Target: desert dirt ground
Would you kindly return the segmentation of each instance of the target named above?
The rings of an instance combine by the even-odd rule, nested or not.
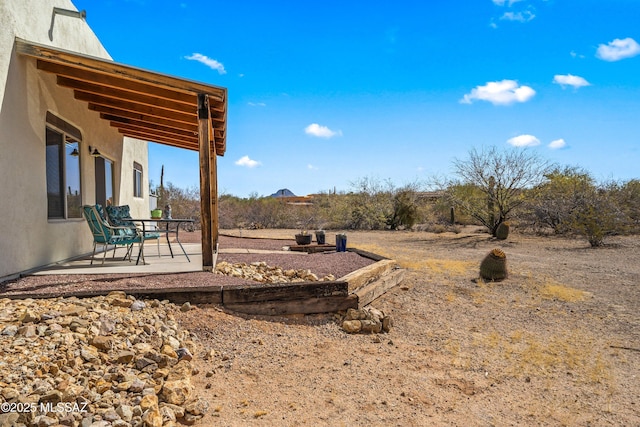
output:
[[[347,232],[349,247],[357,247],[396,259],[407,271],[405,281],[371,304],[394,317],[391,333],[376,335],[348,335],[339,329],[339,314],[299,315],[275,318],[235,314],[210,305],[179,314],[180,323],[198,336],[202,347],[195,362],[200,373],[195,379],[198,394],[207,398],[212,408],[199,425],[312,425],[351,426],[360,425],[401,426],[447,425],[470,426],[542,425],[621,426],[640,425],[640,237],[611,237],[605,247],[591,249],[585,240],[511,234],[507,241],[498,241],[472,227],[460,233],[392,232]],[[504,282],[486,283],[477,280],[480,260],[496,246],[506,252],[510,275]],[[242,230],[243,236],[291,238],[295,230]],[[239,235],[239,229],[226,232]]]

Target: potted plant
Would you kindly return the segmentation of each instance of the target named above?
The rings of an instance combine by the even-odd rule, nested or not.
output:
[[[318,245],[324,245],[326,241],[325,238],[325,234],[324,230],[316,230],[315,232],[316,240]]]
[[[309,234],[306,230],[301,230],[301,232],[295,235],[295,239],[297,244],[300,245],[307,245],[311,244],[312,236],[313,235]]]

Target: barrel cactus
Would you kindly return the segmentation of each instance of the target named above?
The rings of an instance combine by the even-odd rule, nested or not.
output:
[[[500,240],[506,240],[508,237],[510,229],[510,225],[506,222],[502,222],[497,226],[495,234],[495,237]]]
[[[500,281],[507,278],[507,265],[506,254],[500,249],[496,248],[489,252],[480,264],[480,277],[485,280],[494,281]]]

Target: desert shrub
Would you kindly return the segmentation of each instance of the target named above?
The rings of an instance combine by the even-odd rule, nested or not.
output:
[[[451,225],[439,223],[424,223],[416,225],[413,229],[416,231],[427,232],[438,234],[447,232],[451,232],[457,234],[461,233],[462,229],[460,225],[454,224],[456,225]]]
[[[615,183],[597,184],[589,173],[578,167],[566,167],[562,169],[557,168],[545,176],[545,181],[527,193],[527,220],[537,230],[550,229],[556,234],[574,234],[584,236],[592,247],[601,246],[607,236],[625,232],[631,220],[628,212],[633,212],[634,189],[632,184],[629,188]]]
[[[200,228],[200,193],[198,187],[192,187],[184,189],[178,187],[169,182],[163,189],[162,196],[158,206],[161,210],[166,204],[171,204],[172,214],[173,218],[190,218],[195,220],[194,224],[196,228]]]
[[[453,224],[466,225],[479,225],[478,221],[468,214],[465,210],[458,207],[455,207],[447,192],[442,192],[441,196],[436,198],[427,204],[423,204],[419,207],[427,212],[419,216],[422,218],[426,218],[435,223],[439,224],[452,225],[452,209],[453,211]]]
[[[624,216],[616,202],[612,196],[612,192],[606,188],[600,187],[601,188],[593,187],[578,195],[577,205],[571,213],[569,224],[572,231],[587,238],[589,244],[593,247],[603,246],[605,237],[612,235],[618,234],[624,229]]]
[[[314,195],[313,201],[313,205],[316,215],[316,219],[318,223],[318,228],[327,229],[345,229],[349,228],[352,205],[352,196],[347,194],[325,193]]]
[[[350,220],[348,224],[348,228],[353,229],[376,230],[386,229],[387,219],[391,216],[393,209],[392,194],[393,186],[389,181],[381,182],[375,178],[365,177],[351,183],[354,190],[351,194],[351,198],[353,202],[351,210]]]
[[[419,218],[419,212],[417,200],[418,195],[416,191],[410,188],[403,188],[394,193],[392,203],[393,211],[387,219],[386,223],[389,228],[393,230],[396,230],[402,227],[405,228],[410,229],[415,225]]]
[[[541,184],[526,193],[526,213],[523,218],[537,231],[549,229],[555,234],[564,234],[574,231],[573,214],[583,202],[584,195],[593,192],[595,184],[589,173],[577,167],[566,167],[561,169],[557,168],[545,175],[545,181]]]
[[[308,210],[305,210],[306,206],[297,206],[288,204],[278,198],[262,197],[253,194],[248,198],[240,198],[228,195],[224,195],[219,198],[219,222],[221,228],[295,228],[306,215]]]
[[[612,198],[619,207],[623,216],[624,228],[625,232],[636,234],[640,233],[640,180],[634,179],[625,183],[617,184],[611,184],[609,187],[610,194]]]

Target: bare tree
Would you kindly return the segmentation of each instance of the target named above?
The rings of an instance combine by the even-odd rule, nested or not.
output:
[[[495,147],[480,150],[471,149],[466,159],[454,159],[453,164],[454,173],[459,178],[449,182],[447,186],[447,195],[452,203],[461,208],[487,228],[494,237],[498,225],[507,220],[515,209],[525,202],[523,190],[536,186],[542,182],[545,176],[551,169],[551,165],[540,157],[534,152],[524,149],[517,149],[500,151]]]

